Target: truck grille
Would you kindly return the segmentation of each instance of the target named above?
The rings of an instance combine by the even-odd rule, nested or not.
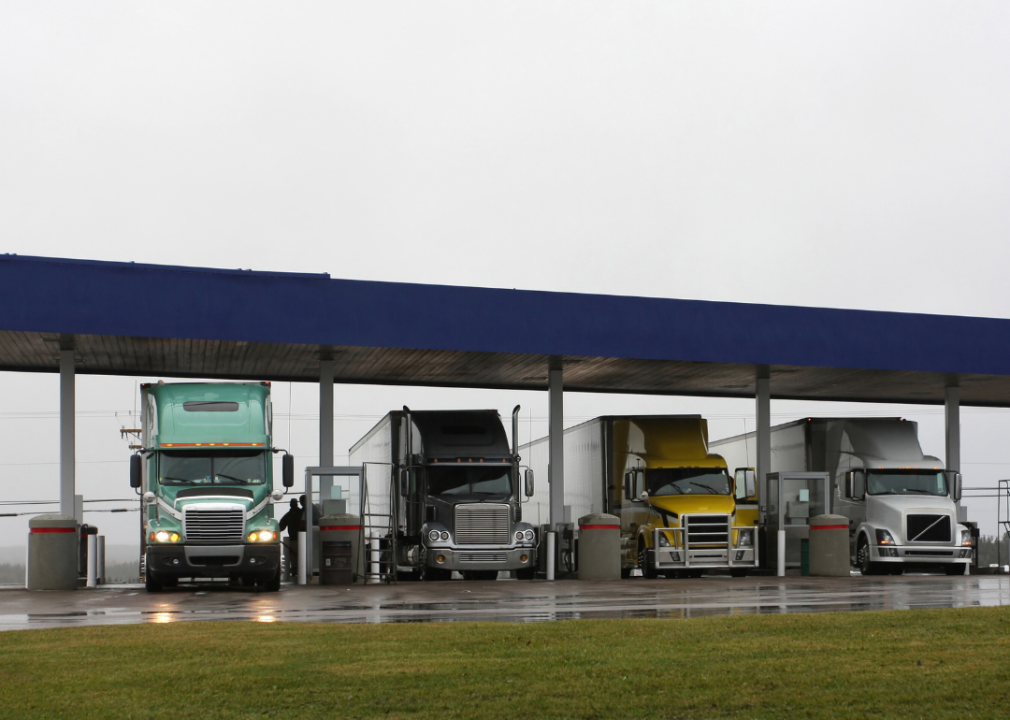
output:
[[[951,534],[950,517],[946,515],[922,514],[908,514],[906,521],[906,535],[909,542],[951,542]]]
[[[717,546],[728,547],[728,537],[729,515],[687,515],[682,518],[685,525],[688,545],[693,547],[704,546]]]
[[[470,504],[455,506],[455,531],[454,535],[456,543],[463,545],[468,544],[510,544],[510,510],[508,505],[488,504]]]
[[[245,513],[242,507],[205,509],[199,507],[189,506],[185,508],[183,526],[186,541],[190,543],[215,544],[231,544],[243,542]]]
[[[493,562],[498,562],[505,563],[507,560],[507,553],[479,552],[471,552],[469,553],[459,553],[459,560],[463,563],[472,562],[476,563]]]

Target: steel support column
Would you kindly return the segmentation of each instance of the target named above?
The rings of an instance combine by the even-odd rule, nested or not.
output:
[[[961,461],[960,454],[960,425],[959,412],[960,388],[955,386],[945,388],[945,465],[948,470],[960,472]],[[958,521],[966,520],[964,509],[960,501],[957,502]]]
[[[770,434],[771,425],[770,410],[770,380],[767,369],[761,368],[758,372],[756,383],[756,458],[755,467],[759,499],[760,515],[763,523],[765,516],[765,509],[768,505],[768,497],[767,476],[770,471],[771,443]]]
[[[334,362],[330,360],[322,360],[320,364],[319,409],[319,454],[318,465],[322,467],[333,467],[334,432],[334,402],[333,395],[334,373]],[[320,504],[323,499],[330,499],[331,489],[333,481],[331,475],[319,478],[320,488]]]
[[[550,523],[552,528],[557,528],[558,524],[564,522],[564,467],[563,438],[563,383],[561,365],[552,365],[548,373],[549,413],[549,456],[548,475],[550,506]]]
[[[63,349],[60,353],[60,514],[68,516],[75,516],[75,352],[71,349]]]

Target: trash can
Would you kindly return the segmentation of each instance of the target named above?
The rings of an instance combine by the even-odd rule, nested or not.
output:
[[[850,573],[849,532],[848,518],[840,515],[826,514],[815,516],[809,519],[809,575],[816,576],[848,577]]]
[[[319,518],[319,533],[321,549],[319,559],[320,585],[348,585],[362,582],[364,565],[363,546],[360,541],[361,522],[357,515],[339,514]]]
[[[74,517],[57,514],[45,514],[30,519],[29,524],[27,590],[73,590],[77,588],[79,549],[78,524]]]
[[[621,576],[620,549],[620,521],[618,517],[607,514],[590,514],[579,519],[578,558],[578,580],[600,581],[605,580],[619,580]]]

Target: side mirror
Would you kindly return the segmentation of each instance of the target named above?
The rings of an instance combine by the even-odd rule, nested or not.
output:
[[[737,468],[734,473],[735,477],[735,497],[739,500],[744,500],[756,497],[756,473],[754,469],[750,468]]]
[[[847,498],[854,501],[862,501],[865,496],[865,473],[859,469],[846,473],[846,484],[845,493]]]
[[[960,502],[962,495],[962,476],[959,472],[951,471],[947,471],[948,478],[948,482],[950,486],[951,496],[954,502]]]
[[[633,476],[632,471],[627,471],[624,476],[624,496],[629,499],[634,499]]]
[[[141,487],[143,478],[142,471],[142,454],[135,454],[130,457],[130,486],[135,489]]]
[[[524,479],[524,489],[526,497],[532,497],[534,494],[534,474],[532,470],[528,468],[525,472]]]
[[[401,469],[399,477],[399,493],[401,497],[406,497],[409,493],[409,470],[405,469]]]
[[[282,482],[285,488],[292,488],[294,484],[294,457],[286,452],[282,457]]]

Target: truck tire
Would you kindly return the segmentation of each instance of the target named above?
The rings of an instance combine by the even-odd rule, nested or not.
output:
[[[861,536],[857,546],[857,564],[863,576],[878,575],[882,574],[881,563],[875,563],[870,560],[870,547],[868,541],[865,536]]]
[[[948,564],[944,566],[945,574],[951,576],[962,576],[966,574],[966,570],[968,566],[966,563],[959,563],[955,564]]]
[[[731,568],[730,573],[731,577],[736,578],[742,578],[747,576],[748,570],[745,568]]]
[[[276,592],[280,590],[281,584],[281,570],[278,566],[277,570],[274,574],[263,580],[262,585],[263,589],[269,592]]]
[[[517,580],[533,580],[536,578],[537,568],[535,567],[529,567],[527,568],[523,568],[516,570],[516,576]]]
[[[163,584],[160,579],[156,577],[152,571],[148,570],[145,577],[145,588],[147,592],[161,592],[164,588]]]
[[[657,576],[657,572],[654,566],[651,566],[648,561],[648,552],[644,542],[640,539],[639,543],[638,560],[639,566],[642,572],[643,578],[650,579],[655,579]]]

